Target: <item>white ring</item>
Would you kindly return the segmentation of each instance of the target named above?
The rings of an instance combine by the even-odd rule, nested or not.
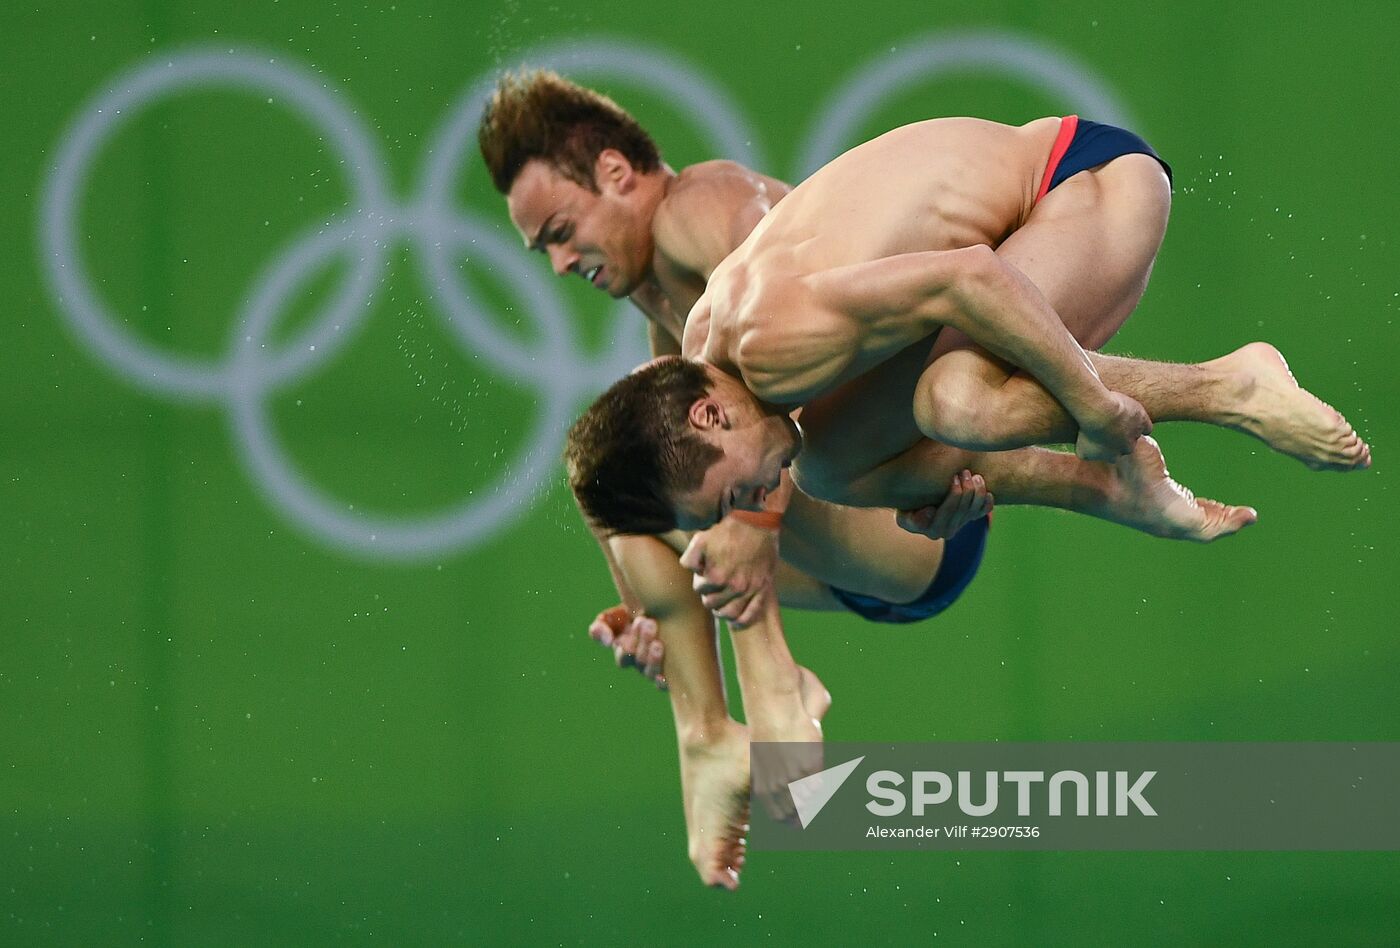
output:
[[[192,50],[146,62],[117,79],[110,90],[83,107],[61,143],[58,158],[42,195],[41,228],[44,267],[51,289],[82,343],[90,344],[107,363],[140,387],[201,401],[215,399],[226,389],[225,369],[206,360],[160,352],[121,327],[94,292],[84,270],[77,232],[77,206],[90,166],[99,149],[123,122],[155,99],[170,92],[215,85],[231,86],[274,96],[287,103],[341,151],[355,203],[370,221],[386,203],[384,165],[367,130],[354,114],[306,72],[243,52]],[[290,372],[305,366],[312,351],[308,338],[328,338],[327,326],[354,322],[354,307],[330,307],[290,347],[296,355],[277,363],[280,370]]]
[[[345,245],[335,233],[312,235],[294,251],[279,258],[257,282],[234,338],[230,396],[231,421],[235,439],[247,448],[242,457],[256,480],[268,490],[279,506],[304,528],[344,549],[358,554],[407,560],[440,554],[481,540],[503,527],[509,515],[527,502],[553,469],[558,441],[568,422],[577,388],[569,375],[545,364],[534,381],[542,387],[545,398],[544,414],[522,450],[485,497],[474,497],[443,513],[413,517],[378,515],[357,511],[308,482],[288,460],[267,417],[264,404],[269,375],[259,370],[261,348],[289,294]],[[479,229],[464,223],[453,239],[465,241],[479,235]]]
[[[81,109],[58,146],[58,157],[43,189],[39,222],[42,267],[59,308],[82,344],[138,387],[187,401],[225,400],[242,461],[271,502],[312,535],[353,555],[408,560],[470,547],[500,530],[544,488],[574,404],[645,359],[638,325],[624,300],[615,306],[608,349],[593,356],[581,351],[576,328],[555,284],[496,229],[454,206],[454,188],[495,76],[469,84],[435,134],[411,202],[394,200],[385,161],[371,133],[339,96],[308,70],[248,51],[195,49],[153,58],[127,72]],[[222,364],[160,351],[123,328],[95,293],[82,262],[77,209],[93,160],[123,122],[161,96],[212,85],[269,94],[286,103],[338,150],[353,194],[346,214],[305,232],[271,259],[252,287],[231,329],[231,350]],[[356,512],[306,480],[284,452],[266,412],[266,397],[310,372],[342,349],[367,317],[392,248],[405,240],[415,249],[421,274],[445,316],[452,337],[472,357],[485,357],[512,383],[534,386],[543,400],[535,427],[491,488],[442,512],[412,517]],[[803,167],[813,168],[839,150],[862,118],[899,84],[955,69],[989,67],[1049,86],[1098,118],[1123,123],[1124,110],[1104,87],[1074,63],[1036,44],[1000,34],[969,34],[927,41],[862,71],[831,99],[803,152]],[[658,47],[601,39],[537,48],[518,62],[636,82],[663,93],[689,116],[716,151],[757,169],[767,166],[757,138],[733,101],[700,70]],[[351,258],[351,276],[293,341],[273,350],[265,343],[287,299],[336,256]],[[473,282],[458,270],[462,254],[483,256],[539,329],[527,344],[502,331],[474,299]]]

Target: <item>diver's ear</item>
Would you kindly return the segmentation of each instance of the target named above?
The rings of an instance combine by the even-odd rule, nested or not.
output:
[[[620,194],[628,194],[636,185],[638,176],[634,167],[624,154],[616,149],[608,148],[602,150],[595,161],[594,175],[596,188],[601,193],[610,189]]]
[[[722,405],[709,394],[692,403],[688,411],[688,420],[692,427],[702,431],[706,431],[728,427],[727,415]]]

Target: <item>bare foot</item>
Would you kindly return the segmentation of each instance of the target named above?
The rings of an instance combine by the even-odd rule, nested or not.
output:
[[[766,696],[747,711],[752,739],[757,742],[780,743],[785,746],[766,758],[770,763],[756,779],[753,789],[754,796],[775,819],[796,823],[797,811],[787,786],[792,782],[820,771],[823,765],[821,721],[831,706],[830,694],[817,676],[807,668],[798,666],[798,686],[795,694],[789,692]]]
[[[752,696],[754,707],[747,709],[752,740],[768,742],[818,742],[822,740],[821,721],[831,706],[831,696],[819,678],[808,668],[796,666],[797,675],[796,690],[776,689],[770,694]]]
[[[1257,437],[1275,450],[1295,458],[1314,470],[1346,471],[1367,468],[1371,462],[1370,449],[1338,411],[1298,385],[1281,353],[1273,345],[1255,341],[1213,362],[1215,366],[1240,375],[1244,383],[1244,398],[1232,427]]]
[[[1098,512],[1107,519],[1138,529],[1155,536],[1206,542],[1235,533],[1258,520],[1254,508],[1230,506],[1196,496],[1169,476],[1160,448],[1154,438],[1143,436],[1130,454],[1114,464],[1116,476],[1103,509]]]
[[[829,710],[832,702],[831,695],[815,673],[803,666],[798,666],[801,677],[800,692],[803,705],[820,738],[820,724]]]
[[[982,477],[966,470],[954,477],[949,492],[940,503],[919,508],[897,511],[896,524],[905,531],[935,539],[949,539],[968,523],[987,516],[994,507],[994,497],[987,489]]]
[[[689,857],[705,885],[736,890],[746,855],[746,837],[749,827],[749,744],[746,727],[729,720],[721,733],[701,743],[684,744],[681,749],[681,775]]]

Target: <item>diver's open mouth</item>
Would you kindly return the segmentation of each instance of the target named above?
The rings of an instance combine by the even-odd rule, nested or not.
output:
[[[594,285],[597,286],[597,281],[603,269],[602,265],[600,265],[587,272],[584,275],[587,280]]]

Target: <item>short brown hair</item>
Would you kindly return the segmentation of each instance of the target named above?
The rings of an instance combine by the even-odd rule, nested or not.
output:
[[[696,434],[687,422],[690,406],[709,392],[710,382],[701,363],[673,356],[660,359],[626,376],[606,391],[575,423],[568,434],[565,457],[571,487],[587,520],[611,534],[661,534],[677,528],[673,493],[695,489],[722,451]]]
[[[575,84],[547,69],[502,74],[483,113],[478,132],[480,149],[497,191],[506,195],[525,164],[532,159],[542,159],[566,178],[595,191],[594,170],[597,157],[604,149],[617,149],[640,172],[658,171],[662,162],[656,144],[631,116],[608,97]]]

